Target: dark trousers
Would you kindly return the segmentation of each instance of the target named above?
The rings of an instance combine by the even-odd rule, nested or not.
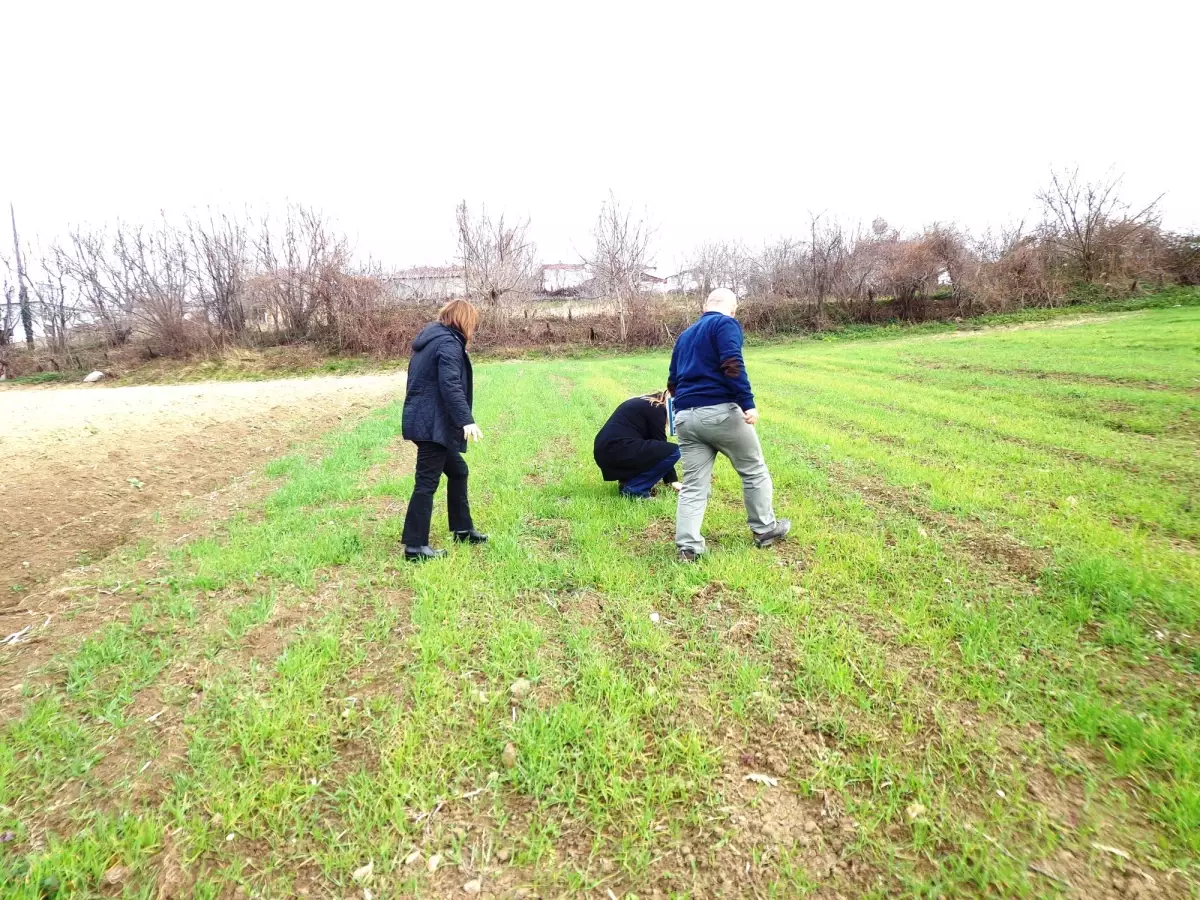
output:
[[[677,447],[673,447],[669,455],[649,469],[630,479],[621,483],[620,490],[623,495],[644,498],[649,496],[652,489],[665,479],[679,461],[680,457],[680,451]]]
[[[406,513],[402,541],[406,548],[416,548],[428,545],[434,498],[442,474],[446,474],[448,485],[448,514],[450,531],[470,531],[473,527],[468,498],[468,465],[460,452],[435,442],[418,442],[415,472],[415,484]]]

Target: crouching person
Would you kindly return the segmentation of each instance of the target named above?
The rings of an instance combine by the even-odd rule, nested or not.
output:
[[[631,398],[619,405],[594,440],[594,458],[605,481],[618,481],[620,495],[634,499],[647,499],[658,484],[664,483],[680,489],[675,467],[680,458],[679,447],[667,439],[667,394],[663,392]]]

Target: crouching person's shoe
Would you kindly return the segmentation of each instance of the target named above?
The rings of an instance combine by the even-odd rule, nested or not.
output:
[[[694,550],[688,549],[679,549],[677,553],[677,560],[682,563],[693,563],[697,562],[699,555]]]
[[[413,562],[422,562],[439,559],[448,555],[446,550],[436,550],[427,545],[425,546],[412,548],[406,547],[404,554],[406,561]]]
[[[452,534],[455,542],[460,543],[480,544],[488,542],[488,536],[473,529],[465,531],[456,531]]]
[[[754,534],[754,542],[757,547],[762,548],[766,548],[783,539],[787,536],[791,528],[791,524],[790,520],[784,519],[779,519],[772,528],[764,532]]]

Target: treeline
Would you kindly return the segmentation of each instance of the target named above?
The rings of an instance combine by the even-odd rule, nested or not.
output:
[[[923,318],[922,302],[934,297],[951,299],[955,308],[964,314],[1057,304],[1076,292],[1124,295],[1147,284],[1200,283],[1200,235],[1173,234],[1162,229],[1156,202],[1134,212],[1118,196],[1119,180],[1083,184],[1075,174],[1053,178],[1050,187],[1038,194],[1045,217],[1035,226],[1018,225],[976,236],[952,225],[935,224],[908,236],[877,218],[868,229],[851,229],[826,216],[811,216],[804,238],[780,240],[755,254],[739,244],[706,244],[695,254],[692,265],[702,293],[710,286],[733,286],[742,296],[795,299],[810,302],[819,321],[828,301],[835,301],[871,321],[873,304],[884,299],[892,302],[890,311],[907,320]]]
[[[1200,235],[1171,233],[1162,227],[1157,202],[1134,209],[1121,196],[1118,178],[1089,182],[1064,172],[1038,193],[1041,221],[974,235],[954,225],[935,224],[908,234],[878,218],[869,227],[849,226],[826,214],[809,216],[801,233],[754,250],[739,242],[709,242],[697,248],[667,294],[642,277],[653,264],[652,231],[610,196],[596,220],[587,265],[602,302],[550,316],[537,301],[542,279],[527,221],[514,223],[458,207],[462,292],[481,305],[486,316],[480,342],[498,347],[577,342],[645,346],[664,342],[697,311],[697,302],[716,286],[730,287],[747,300],[743,317],[749,330],[817,329],[851,322],[912,321],[1062,304],[1076,297],[1122,296],[1171,283],[1200,284]],[[64,238],[41,248],[20,241],[14,217],[14,253],[3,257],[3,306],[0,310],[0,360],[11,371],[91,366],[112,353],[183,356],[230,347],[313,340],[331,351],[400,355],[430,311],[399,299],[380,266],[355,261],[348,240],[325,215],[305,206],[291,205],[275,217],[210,213],[146,225],[72,228]]]

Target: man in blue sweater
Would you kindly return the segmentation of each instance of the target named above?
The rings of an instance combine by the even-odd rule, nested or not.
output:
[[[787,536],[792,523],[774,516],[772,482],[754,426],[759,417],[742,356],[743,331],[735,316],[738,303],[735,293],[723,288],[709,294],[703,316],[678,337],[672,355],[668,387],[674,398],[676,431],[680,445],[684,475],[677,510],[676,542],[680,561],[693,562],[706,549],[701,530],[711,488],[713,467],[718,452],[728,458],[742,479],[747,518],[757,546],[766,547]]]

